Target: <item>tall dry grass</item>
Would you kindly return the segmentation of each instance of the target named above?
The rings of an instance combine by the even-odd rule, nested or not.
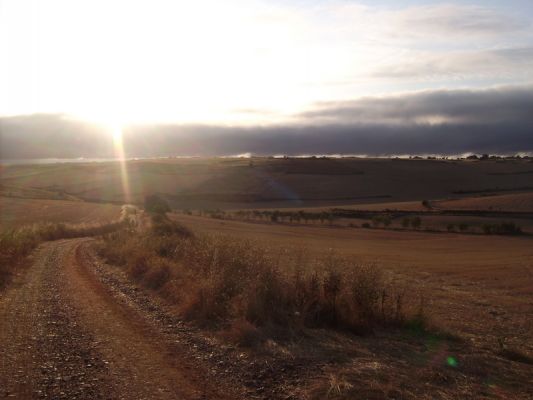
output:
[[[123,221],[117,221],[106,224],[87,224],[73,225],[57,223],[48,223],[36,224],[16,229],[0,232],[0,288],[4,287],[10,280],[15,269],[21,264],[25,257],[43,241],[80,237],[102,235],[120,229],[128,224]]]
[[[120,231],[105,236],[99,252],[111,263],[124,266],[130,277],[143,286],[153,289],[178,307],[184,317],[215,328],[225,330],[238,341],[248,343],[257,335],[285,335],[305,328],[326,327],[349,330],[358,333],[367,333],[379,327],[403,325],[414,318],[420,321],[421,311],[413,305],[413,298],[406,296],[406,290],[392,282],[384,272],[376,266],[358,263],[331,255],[318,259],[303,256],[298,252],[282,252],[244,240],[239,240],[219,235],[207,235],[197,236],[179,225],[160,216],[153,224],[153,231],[142,233]]]

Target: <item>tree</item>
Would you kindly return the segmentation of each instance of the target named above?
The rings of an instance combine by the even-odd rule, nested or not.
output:
[[[164,214],[171,211],[170,207],[166,201],[161,197],[155,194],[153,195],[149,195],[145,197],[144,205],[145,211],[156,214]]]
[[[420,228],[421,224],[421,218],[417,216],[418,217],[413,217],[411,220],[411,226],[415,229],[416,229]]]

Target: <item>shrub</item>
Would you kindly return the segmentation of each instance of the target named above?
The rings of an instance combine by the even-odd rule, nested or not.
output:
[[[149,195],[145,197],[144,207],[147,212],[158,214],[164,214],[171,211],[170,207],[166,201],[161,197],[155,194],[153,195]]]
[[[7,231],[0,233],[0,289],[10,281],[14,271],[23,261],[25,257],[43,241],[77,237],[92,236],[106,234],[129,225],[124,221],[119,221],[106,224],[83,225],[73,225],[46,223],[29,226],[14,230]]]
[[[223,333],[223,335],[226,339],[243,347],[254,347],[260,344],[263,338],[263,336],[258,328],[247,320],[240,319],[232,322],[230,328]]]
[[[513,222],[504,222],[497,224],[492,224],[486,223],[482,225],[482,229],[485,234],[510,235],[519,235],[523,233],[521,227],[517,225]]]
[[[155,290],[159,289],[169,280],[170,276],[170,270],[171,266],[169,262],[164,259],[160,258],[151,259],[151,263],[149,267],[145,272],[145,275],[143,279],[144,284],[149,288]]]
[[[177,233],[161,236],[156,230],[142,234],[133,232],[109,234],[105,237],[99,252],[110,261],[117,260],[134,280],[175,302],[184,317],[223,331],[237,342],[245,345],[270,335],[280,337],[304,328],[327,327],[349,330],[358,333],[370,332],[377,326],[400,325],[409,320],[403,292],[389,281],[383,271],[372,265],[359,264],[331,255],[322,259],[307,259],[287,253],[273,255],[271,250],[250,242],[219,236],[185,236]]]
[[[169,219],[166,215],[162,214],[153,214],[151,220],[152,218],[152,230],[156,236],[170,236],[175,235],[187,238],[188,237],[192,237],[193,235],[192,231],[184,226],[176,222]]]

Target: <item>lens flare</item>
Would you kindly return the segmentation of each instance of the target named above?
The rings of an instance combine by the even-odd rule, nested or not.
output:
[[[131,203],[131,197],[127,167],[127,162],[125,153],[124,149],[123,138],[123,130],[121,124],[115,124],[112,128],[112,133],[114,148],[115,156],[118,160],[120,166],[121,180],[122,184],[123,196],[125,203]]]
[[[448,366],[453,367],[453,368],[457,367],[458,363],[455,357],[449,356],[446,361]]]

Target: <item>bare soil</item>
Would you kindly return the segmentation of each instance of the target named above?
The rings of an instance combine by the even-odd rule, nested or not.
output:
[[[33,264],[0,299],[0,319],[2,323],[0,334],[0,386],[3,396],[23,399],[44,398],[86,399],[109,398],[138,399],[158,399],[241,398],[233,388],[217,384],[202,365],[189,356],[185,346],[167,341],[150,315],[130,306],[127,301],[117,299],[98,279],[81,250],[87,241],[83,239],[77,239],[45,243],[35,252]]]
[[[485,324],[515,322],[520,311],[530,316],[530,309],[509,311],[518,304],[502,302],[501,292],[486,287],[454,286],[451,280],[428,277],[425,281],[418,276],[408,274],[401,279],[415,279],[430,292],[441,290],[444,296],[430,305],[437,315],[449,315],[445,323],[460,327],[471,306],[477,312],[475,324],[469,324],[470,332],[462,330],[462,340],[421,333],[389,330],[366,337],[318,329],[305,331],[298,337],[282,342],[269,341],[256,350],[243,349],[225,342],[224,338],[183,321],[171,307],[153,293],[145,291],[128,280],[124,272],[99,260],[93,248],[91,239],[74,239],[44,243],[33,255],[31,267],[21,270],[14,284],[0,295],[0,395],[8,398],[123,399],[320,399],[324,398],[405,399],[444,399],[459,398],[528,399],[533,396],[532,365],[501,352]],[[507,346],[516,345],[512,337],[507,335]]]
[[[189,159],[143,160],[128,161],[127,168],[131,192],[128,201],[122,187],[120,163],[102,163],[4,166],[1,170],[0,184],[11,191],[25,193],[23,197],[42,196],[44,192],[86,200],[123,203],[128,202],[141,203],[147,194],[158,193],[165,195],[175,208],[217,208],[228,209],[251,208],[307,207],[394,202],[428,199],[443,199],[470,196],[474,194],[507,194],[533,190],[531,179],[532,164],[530,160],[480,161],[407,160],[379,159],[272,159],[267,158],[239,159],[195,158]]]
[[[5,197],[0,196],[0,230],[13,228],[17,228],[22,226],[45,222],[56,223],[86,224],[105,223],[120,218],[121,206],[110,204],[102,204],[79,201],[73,201],[23,198]]]

